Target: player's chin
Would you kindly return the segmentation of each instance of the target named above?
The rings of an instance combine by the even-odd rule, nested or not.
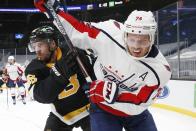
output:
[[[38,55],[37,58],[38,60],[43,61],[44,61],[44,57]]]

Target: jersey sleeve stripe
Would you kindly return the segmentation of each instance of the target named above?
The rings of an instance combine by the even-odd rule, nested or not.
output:
[[[95,28],[92,26],[85,24],[82,22],[80,22],[76,19],[67,13],[66,13],[62,11],[61,10],[58,14],[71,24],[76,30],[82,33],[87,32],[89,37],[94,38],[96,38],[100,31],[99,29]]]
[[[19,75],[22,75],[23,71],[20,67],[17,67]]]
[[[142,87],[140,91],[137,95],[129,93],[123,93],[118,96],[117,101],[120,102],[132,103],[138,105],[142,103],[146,103],[150,97],[153,92],[157,89],[158,89],[158,88],[157,84],[156,86],[146,86]]]

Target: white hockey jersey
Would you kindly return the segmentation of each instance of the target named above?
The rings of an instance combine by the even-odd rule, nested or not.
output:
[[[22,68],[21,70],[21,65],[17,63],[11,64],[7,63],[5,67],[6,69],[7,74],[9,75],[9,79],[13,80],[14,81],[15,81],[20,77],[22,76],[23,72]]]
[[[82,23],[77,20],[68,14],[61,11],[58,14],[58,15],[69,37],[74,45],[80,48],[84,49],[91,48],[95,52],[98,57],[96,62],[94,68],[95,73],[98,80],[102,80],[113,81],[118,85],[119,89],[119,93],[117,99],[113,104],[109,104],[105,102],[100,103],[97,105],[104,110],[118,116],[125,116],[136,115],[141,113],[145,110],[152,104],[162,88],[169,80],[171,76],[170,66],[164,57],[155,46],[152,46],[151,52],[149,53],[147,57],[139,60],[133,59],[131,55],[126,51],[125,45],[123,39],[123,24],[113,20],[109,20],[104,22],[87,24],[89,23]]]

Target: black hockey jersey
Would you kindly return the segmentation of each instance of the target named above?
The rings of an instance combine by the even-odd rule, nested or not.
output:
[[[61,87],[63,86],[54,81],[53,77],[50,74],[50,69],[52,64],[55,64],[53,63],[45,63],[36,59],[34,59],[27,67],[25,71],[25,74],[27,78],[27,81],[31,83],[29,90],[30,93],[36,101],[43,103],[50,103],[52,108],[52,112],[65,123],[69,125],[70,125],[85,117],[89,115],[87,108],[89,107],[89,101],[84,92],[84,91],[81,86],[86,83],[86,81],[81,71],[71,76],[69,80],[71,82],[65,87]],[[95,76],[93,70],[93,66],[90,64],[89,57],[85,56],[88,54],[86,52],[82,50],[78,50],[79,54],[79,56],[91,77],[95,79]],[[57,59],[59,59],[62,55],[62,49],[58,48],[57,51]]]

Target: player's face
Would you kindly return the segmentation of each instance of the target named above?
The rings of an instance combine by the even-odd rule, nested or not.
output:
[[[50,58],[51,53],[49,47],[49,43],[47,42],[41,41],[39,42],[33,43],[33,47],[35,50],[36,55],[39,60],[44,61],[48,61]]]
[[[150,43],[150,39],[149,35],[140,35],[132,34],[128,33],[127,36],[127,40],[126,42],[128,50],[131,55],[135,57],[142,57],[146,55],[149,51],[151,45]]]
[[[14,62],[14,59],[8,59],[8,63],[10,64],[14,64],[15,60]]]

